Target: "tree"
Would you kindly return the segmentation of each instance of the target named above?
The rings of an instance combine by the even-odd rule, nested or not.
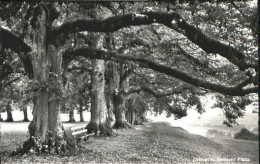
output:
[[[255,134],[251,132],[247,129],[245,128],[243,128],[233,136],[235,137],[233,138],[238,139],[251,140],[258,141],[259,139],[259,137]]]
[[[114,95],[114,103],[115,107],[114,111],[116,120],[114,126],[114,128],[125,128],[130,127],[127,122],[126,117],[126,111],[125,102],[128,96],[127,91],[129,87],[129,78],[127,72],[127,64],[121,63],[119,65],[119,80],[118,89],[118,93]]]
[[[63,140],[65,139],[64,132],[61,121],[60,120],[59,113],[62,82],[62,66],[61,55],[54,44],[49,44],[48,37],[49,39],[49,29],[52,23],[57,17],[56,11],[53,7],[54,4],[40,3],[33,7],[33,4],[26,4],[24,5],[19,3],[15,5],[22,5],[19,7],[29,7],[27,11],[31,19],[26,30],[31,29],[25,33],[31,36],[30,40],[32,41],[31,48],[27,45],[16,36],[1,28],[1,39],[5,34],[10,35],[9,39],[13,37],[18,41],[18,44],[14,45],[8,41],[6,42],[1,42],[4,48],[11,48],[20,55],[26,69],[25,69],[31,79],[33,76],[33,85],[30,87],[34,88],[34,104],[33,119],[29,127],[30,138],[24,144],[22,149],[17,152],[14,152],[13,155],[19,153],[23,154],[33,147],[37,148],[38,152],[46,151],[46,147],[44,145],[48,145],[49,151],[55,151],[60,149],[64,144]],[[20,48],[15,49],[16,45]],[[49,144],[54,141],[55,144]],[[40,142],[40,145],[35,143]],[[41,145],[43,145],[43,150]]]
[[[21,97],[19,93],[18,87],[16,83],[12,80],[10,81],[13,81],[12,83],[4,87],[1,94],[2,99],[0,101],[0,105],[3,110],[4,108],[7,114],[7,119],[4,121],[10,122],[14,122],[12,114],[13,108],[15,104],[19,103]],[[12,79],[17,79],[18,76],[20,80],[19,73],[18,75],[13,73],[14,74],[9,75],[8,77]]]
[[[32,81],[31,90],[34,94],[35,100],[33,121],[30,125],[30,139],[25,144],[21,152],[25,152],[34,146],[34,136],[47,144],[50,138],[54,138],[57,148],[62,145],[64,139],[69,143],[63,130],[61,121],[59,120],[60,100],[62,96],[63,76],[69,64],[74,58],[81,56],[91,59],[103,59],[93,61],[93,70],[91,88],[92,99],[91,108],[92,115],[89,127],[94,127],[94,131],[100,130],[102,135],[110,134],[111,130],[106,118],[107,108],[104,92],[105,88],[104,75],[105,67],[104,60],[111,60],[119,63],[129,61],[133,62],[138,67],[162,74],[177,87],[164,91],[143,86],[132,88],[133,92],[140,92],[147,91],[155,97],[160,97],[164,95],[173,95],[164,99],[168,111],[176,113],[180,116],[185,115],[184,105],[190,101],[194,104],[199,104],[197,100],[192,98],[194,94],[205,92],[217,92],[224,95],[237,96],[244,96],[258,91],[257,82],[258,66],[255,48],[257,44],[254,39],[250,40],[245,39],[242,27],[250,28],[255,26],[247,26],[249,19],[238,19],[244,14],[237,14],[237,9],[230,3],[206,3],[185,5],[176,3],[151,3],[145,8],[144,4],[128,3],[124,8],[116,3],[105,3],[109,5],[85,3],[81,4],[67,4],[67,10],[69,14],[65,14],[66,7],[58,4],[43,3],[3,3],[1,14],[3,24],[0,29],[0,36],[1,49],[9,49],[18,54],[24,66],[25,71]],[[113,32],[120,37],[124,29],[127,34],[134,29],[132,25],[141,28],[148,27],[146,31],[154,32],[153,37],[147,42],[143,39],[135,39],[136,51],[129,50],[122,51],[121,44],[123,39],[115,45],[113,51],[107,50],[102,46],[103,42],[103,33]],[[74,34],[84,32],[95,32],[94,47],[87,44],[79,44],[75,46],[68,46],[62,47],[65,43],[68,45],[73,43]],[[94,8],[99,10],[101,14],[117,11],[117,15],[109,14],[107,18],[98,18],[96,13],[82,14]],[[248,16],[254,13],[255,9],[246,3],[240,6],[244,9],[249,9]],[[81,8],[83,12],[74,12],[70,10],[76,6]],[[195,20],[208,27],[210,31],[197,24]],[[253,33],[246,30],[246,35],[254,38]],[[26,13],[15,16],[16,11]],[[59,15],[55,7],[60,9],[61,15]],[[49,137],[48,131],[52,132],[53,137]],[[235,31],[237,35],[232,35],[231,29]],[[188,97],[188,100],[182,101],[182,97]],[[245,44],[239,46],[241,39]],[[176,106],[172,107],[172,102],[176,102]],[[51,144],[48,148],[54,150]],[[192,94],[186,90],[193,90]],[[75,20],[76,16],[82,18]],[[5,24],[9,29],[3,28]],[[182,40],[180,43],[175,40]],[[232,10],[227,10],[228,6]],[[61,21],[67,19],[65,23]],[[25,19],[18,18],[23,16]]]
[[[110,123],[108,119],[108,112],[106,100],[105,95],[105,79],[104,75],[105,71],[105,65],[104,60],[93,60],[92,63],[92,68],[93,70],[91,78],[91,119],[88,125],[87,124],[87,128],[90,132],[94,132],[93,131],[97,134],[98,130],[100,132],[100,136],[107,136],[112,135],[112,128]],[[92,33],[91,35],[93,43],[92,43],[93,48],[98,48],[98,49],[102,48],[104,37],[103,35],[97,34]]]
[[[11,100],[9,100],[6,105],[7,119],[5,121],[9,122],[13,122],[12,111],[11,104]]]

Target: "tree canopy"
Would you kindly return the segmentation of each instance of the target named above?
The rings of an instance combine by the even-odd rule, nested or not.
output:
[[[28,88],[23,90],[24,94],[33,95],[29,99],[33,100],[36,107],[30,132],[31,136],[36,135],[43,140],[48,139],[47,131],[57,131],[56,139],[63,138],[58,132],[63,130],[61,123],[58,119],[59,111],[62,102],[69,98],[72,104],[76,100],[86,99],[91,94],[91,111],[96,120],[91,120],[91,126],[97,133],[97,128],[105,134],[111,134],[109,126],[103,126],[111,123],[104,117],[108,116],[112,118],[113,113],[125,121],[125,113],[130,117],[129,111],[142,113],[149,108],[157,112],[166,111],[168,115],[174,114],[175,118],[180,118],[187,115],[187,110],[194,106],[200,114],[204,111],[200,96],[204,96],[209,93],[215,94],[217,101],[215,106],[223,109],[226,116],[224,123],[228,125],[235,124],[238,117],[242,117],[245,106],[252,102],[258,91],[258,82],[257,29],[257,4],[250,1],[233,1],[229,2],[215,1],[184,1],[150,1],[145,3],[119,2],[92,3],[88,2],[69,3],[61,2],[54,3],[46,2],[1,2],[0,12],[1,16],[0,27],[0,49],[3,54],[0,58],[1,66],[0,79],[5,78],[14,73],[11,57],[16,55],[20,56],[18,62],[23,63],[23,70],[30,80]],[[135,107],[139,111],[133,111]]]

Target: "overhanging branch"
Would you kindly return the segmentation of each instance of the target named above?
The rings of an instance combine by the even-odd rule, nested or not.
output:
[[[11,32],[1,27],[0,28],[0,42],[3,46],[5,48],[9,48],[13,50],[13,51],[17,53],[24,52],[25,54],[31,51],[31,49],[28,45],[24,43],[24,41],[17,36]]]
[[[65,37],[69,34],[82,31],[99,32],[112,32],[116,31],[125,27],[143,25],[148,25],[154,23],[158,23],[162,24],[183,34],[190,40],[197,45],[207,53],[217,53],[223,57],[227,59],[232,63],[239,67],[239,69],[243,71],[248,68],[252,67],[254,68],[258,68],[257,60],[252,63],[246,62],[246,55],[239,51],[233,47],[223,43],[215,39],[209,37],[204,34],[201,30],[190,24],[185,21],[178,13],[174,12],[143,12],[139,14],[133,13],[122,15],[110,17],[106,19],[102,20],[78,20],[70,22],[64,24],[59,27],[55,28],[50,31],[50,35],[53,41],[58,38]]]
[[[13,51],[17,53],[22,61],[26,72],[28,73],[29,77],[32,77],[33,75],[33,67],[30,59],[28,54],[31,50],[31,48],[21,39],[17,36],[11,32],[1,27],[0,28],[0,44],[1,44],[3,48],[7,49],[9,48]]]
[[[65,52],[63,57],[66,59],[67,58],[72,58],[76,56],[82,56],[91,59],[96,59],[111,60],[116,62],[125,61],[125,60],[134,62],[135,63],[140,67],[148,68],[161,73],[171,76],[189,84],[207,89],[227,95],[238,96],[243,96],[250,93],[257,93],[258,89],[259,88],[255,87],[245,89],[240,87],[234,86],[231,87],[220,84],[213,83],[208,81],[193,77],[187,73],[178,70],[158,63],[156,63],[150,60],[138,57],[119,55],[117,53],[113,52],[108,52],[101,50],[93,49],[85,47],[77,49],[69,50]]]

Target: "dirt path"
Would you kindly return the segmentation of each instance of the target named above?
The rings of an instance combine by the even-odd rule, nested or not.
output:
[[[196,158],[210,159],[216,160],[222,158],[222,159],[227,158],[228,159],[232,158],[245,157],[249,152],[234,151],[233,149],[204,137],[198,135],[194,135],[189,133],[181,128],[172,127],[166,123],[149,123],[142,126],[137,126],[133,129],[123,130],[117,130],[116,132],[119,136],[108,138],[106,142],[104,139],[93,139],[93,141],[88,141],[87,145],[87,149],[91,152],[95,152],[99,154],[97,158],[93,158],[91,162],[96,162],[129,163],[179,163],[192,162]],[[252,158],[250,163],[256,163],[258,158]]]

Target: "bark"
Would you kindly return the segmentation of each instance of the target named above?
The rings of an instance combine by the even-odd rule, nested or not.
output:
[[[13,122],[12,110],[11,106],[11,102],[9,101],[6,106],[7,117],[6,122]]]
[[[21,149],[12,153],[11,155],[23,154],[28,152],[30,149],[34,149],[38,153],[46,152],[63,154],[68,148],[71,152],[75,146],[64,130],[62,123],[60,119],[60,104],[62,81],[62,59],[61,55],[56,47],[48,43],[47,36],[49,27],[51,23],[48,19],[47,10],[40,2],[34,11],[35,17],[34,23],[32,23],[32,28],[31,32],[32,38],[32,48],[36,53],[30,56],[33,64],[34,81],[40,84],[41,88],[39,88],[35,97],[34,102],[33,119],[29,126],[29,130],[30,138],[26,141]],[[62,142],[65,140],[66,142]]]
[[[107,83],[106,92],[106,96],[108,112],[108,116],[110,121],[113,122],[115,121],[115,117],[114,113],[115,105],[114,99],[116,94],[115,91],[116,88],[115,83],[116,83],[115,78],[115,73],[116,69],[115,67],[115,63],[111,62],[108,62],[106,66],[106,72],[105,77],[106,75],[106,85]]]
[[[257,93],[258,91],[258,87],[256,86],[246,88],[242,88],[246,85],[240,86],[242,85],[237,84],[234,86],[228,86],[224,84],[218,84],[211,82],[208,81],[204,79],[200,79],[189,74],[178,70],[171,67],[156,63],[148,59],[137,57],[122,55],[112,52],[108,52],[91,48],[78,48],[80,49],[73,50],[69,50],[64,53],[64,57],[67,58],[71,56],[81,56],[92,59],[101,59],[115,61],[115,62],[130,61],[134,62],[140,67],[148,68],[161,73],[171,76],[189,84],[211,90],[212,91],[221,93],[226,95],[237,96],[243,96],[252,93]]]
[[[120,69],[119,73],[120,77],[119,84],[119,92],[116,96],[115,105],[115,115],[116,121],[113,127],[117,129],[122,128],[131,128],[131,127],[127,122],[126,117],[125,119],[126,110],[125,105],[125,101],[127,96],[126,93],[129,87],[129,76],[125,74],[127,74],[127,69],[126,71],[127,64],[120,63]]]
[[[125,96],[121,95],[118,95],[117,97],[115,108],[115,115],[116,121],[113,127],[113,128],[117,129],[126,128],[131,128],[131,125],[127,122],[126,115],[126,108],[124,106]]]
[[[100,136],[109,136],[113,134],[112,130],[111,125],[108,119],[108,113],[106,101],[105,96],[105,79],[104,75],[105,71],[105,64],[104,60],[93,60],[92,63],[92,68],[93,70],[91,80],[91,119],[89,123],[86,128],[91,132],[95,132],[96,135],[100,134]],[[93,43],[92,42],[92,46],[96,48],[102,48],[103,43],[103,39],[104,37],[100,34],[96,34],[92,33],[91,35]]]
[[[28,116],[27,107],[23,107],[23,113],[24,117],[23,121],[25,122],[29,121]]]

